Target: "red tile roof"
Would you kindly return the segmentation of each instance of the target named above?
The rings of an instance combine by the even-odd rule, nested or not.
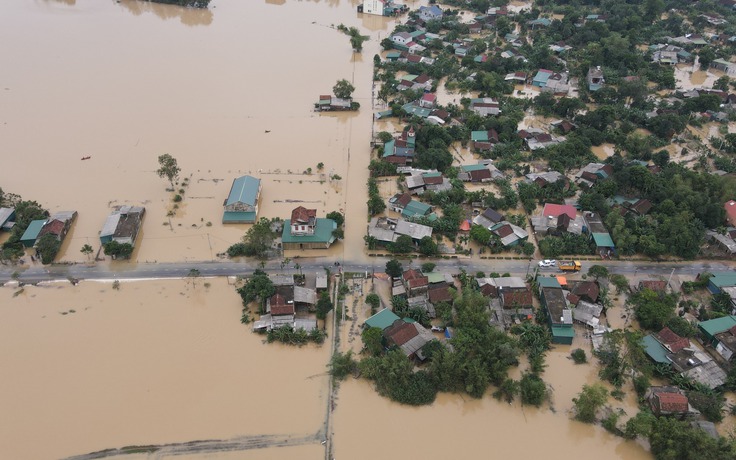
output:
[[[289,304],[286,300],[285,297],[280,294],[276,294],[270,298],[270,310],[271,314],[275,316],[282,315],[294,314],[294,307],[293,303]]]
[[[667,327],[666,327],[657,334],[660,341],[661,342],[669,347],[673,353],[675,353],[681,350],[690,346],[689,339],[681,337],[675,333]]]
[[[302,206],[299,206],[292,211],[291,218],[291,222],[292,224],[296,222],[304,223],[308,223],[310,220],[310,218],[316,218],[316,209],[308,209]]]
[[[513,234],[513,230],[511,226],[507,224],[495,230],[499,237],[503,238],[512,234]]]
[[[434,304],[440,302],[452,302],[452,297],[447,285],[432,289],[428,292],[430,302]]]
[[[654,397],[657,401],[660,411],[671,412],[688,412],[688,399],[685,395],[678,393],[665,392],[655,393]]]
[[[657,292],[664,292],[666,288],[667,284],[665,281],[659,280],[644,280],[639,282],[639,289],[648,289]]]
[[[65,223],[57,219],[55,219],[45,224],[39,233],[39,238],[46,234],[50,234],[54,235],[58,237],[63,233],[65,227]]]
[[[498,292],[496,287],[490,284],[484,284],[480,289],[481,294],[487,297],[492,296],[492,297],[496,297],[498,296]]]
[[[528,307],[532,306],[532,295],[531,291],[527,289],[528,290],[524,290],[502,291],[503,307],[508,309]]]
[[[387,329],[385,333],[388,341],[397,346],[403,345],[418,335],[418,331],[413,324],[404,322],[403,320],[397,320],[394,324]]]
[[[728,222],[731,226],[736,226],[736,201],[732,200],[726,202],[724,206],[726,213],[726,218]]]
[[[575,219],[577,212],[573,206],[569,205],[563,205],[550,203],[546,203],[543,209],[543,215],[548,216],[557,217],[562,214],[566,214],[571,219]]]
[[[406,282],[407,281],[420,278],[424,276],[418,270],[412,269],[408,269],[410,270],[406,270],[403,274],[403,278]]]
[[[580,281],[573,287],[572,293],[576,295],[589,301],[594,302],[597,300],[599,293],[599,288],[596,282],[592,281]]]

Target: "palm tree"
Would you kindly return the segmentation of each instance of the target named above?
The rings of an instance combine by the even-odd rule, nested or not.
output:
[[[93,251],[93,250],[92,246],[88,244],[84,244],[81,249],[80,252],[86,255],[88,260],[89,260],[89,256]]]

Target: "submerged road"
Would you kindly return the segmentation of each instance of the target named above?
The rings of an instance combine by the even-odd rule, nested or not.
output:
[[[43,266],[39,264],[28,267],[0,266],[0,283],[14,279],[27,283],[68,279],[83,280],[126,280],[187,277],[195,273],[200,277],[239,276],[247,275],[259,268],[272,272],[292,273],[321,271],[327,269],[334,272],[337,268],[335,259],[317,258],[294,259],[289,266],[282,266],[281,261],[270,261],[263,264],[256,262],[209,261],[195,262],[149,263],[116,262],[101,264],[64,264]],[[583,273],[593,264],[606,266],[611,273],[630,275],[644,274],[653,275],[694,275],[704,272],[734,270],[736,263],[727,261],[653,262],[649,261],[583,261]],[[402,260],[403,267],[418,267],[425,262],[435,262],[437,270],[457,272],[462,269],[470,273],[481,271],[487,273],[496,272],[524,276],[538,268],[538,260],[459,258],[434,260],[426,259]],[[341,262],[339,268],[352,272],[383,272],[388,258],[376,257],[368,262]],[[540,268],[540,273],[559,273],[556,268]]]

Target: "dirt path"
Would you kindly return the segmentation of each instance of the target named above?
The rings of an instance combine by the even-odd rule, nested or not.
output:
[[[258,449],[295,446],[322,443],[325,435],[320,431],[310,435],[264,435],[246,436],[225,440],[207,440],[157,445],[133,446],[111,449],[69,457],[64,460],[90,460],[137,454],[155,454],[155,458],[163,458],[183,455],[234,452]]]

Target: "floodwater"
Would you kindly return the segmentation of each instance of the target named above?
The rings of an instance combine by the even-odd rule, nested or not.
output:
[[[591,150],[596,157],[601,160],[604,160],[611,156],[615,153],[614,149],[614,145],[609,143],[605,143],[607,144],[602,144],[598,146],[591,146]]]
[[[329,346],[295,348],[262,342],[262,338],[240,323],[241,301],[225,278],[190,281],[179,280],[121,283],[118,290],[110,283],[83,282],[76,286],[65,283],[38,287],[0,288],[0,348],[0,366],[4,369],[0,406],[5,422],[0,433],[0,458],[25,459],[51,459],[129,445],[162,444],[263,434],[303,436],[316,434],[323,427],[328,390],[325,368],[329,355]],[[276,448],[274,458],[289,458],[286,452]]]
[[[126,0],[120,2],[8,0],[0,3],[0,60],[14,64],[5,67],[0,79],[0,149],[5,153],[0,179],[2,189],[36,200],[53,211],[76,209],[80,214],[62,249],[59,260],[84,262],[86,258],[79,250],[87,243],[99,248],[98,234],[113,204],[146,205],[147,213],[134,259],[141,261],[212,260],[243,235],[248,225],[221,225],[222,206],[234,177],[249,173],[264,180],[259,216],[289,218],[291,210],[298,205],[317,208],[318,217],[336,209],[347,212],[346,238],[361,242],[366,222],[365,194],[371,122],[372,58],[394,21],[355,13],[355,2],[267,2],[213,1],[208,11]],[[354,82],[354,97],[363,107],[358,113],[321,115],[313,112],[313,103],[342,77]],[[156,176],[157,156],[166,152],[177,158],[182,178],[189,178],[183,201],[175,211],[167,181]],[[348,37],[331,27],[340,23],[357,27],[372,39],[364,44],[363,56],[353,54]],[[355,260],[363,257],[363,246],[339,244],[328,253]]]

